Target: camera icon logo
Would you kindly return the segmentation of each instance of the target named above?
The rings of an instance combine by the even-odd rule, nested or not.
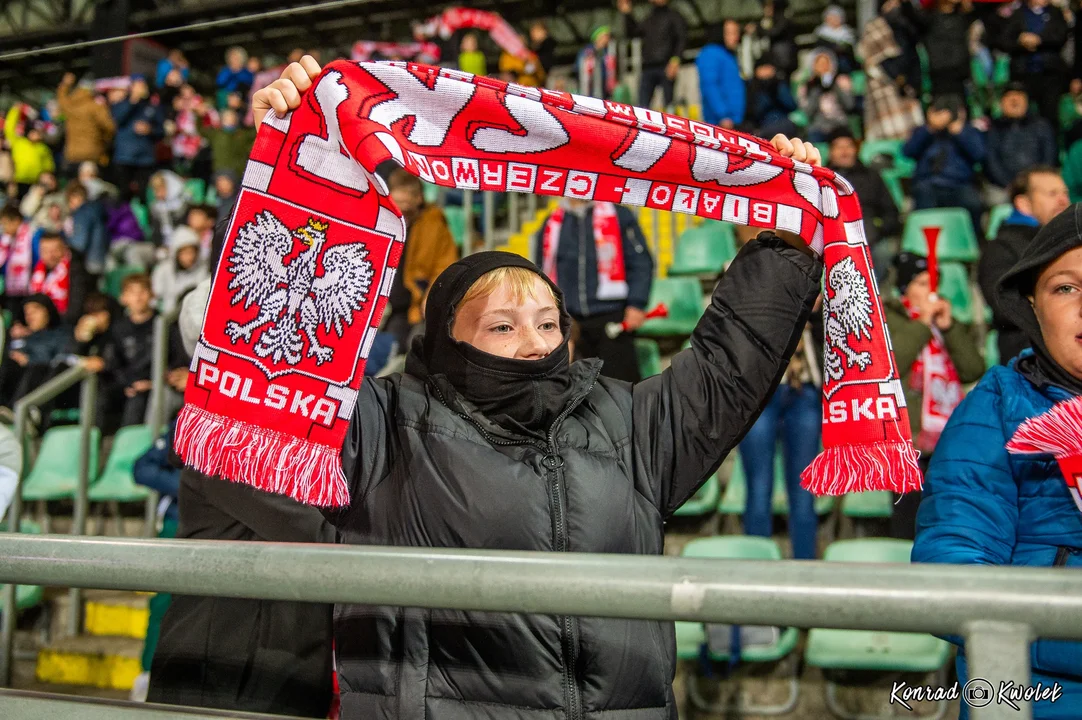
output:
[[[963,688],[962,695],[964,701],[971,707],[982,708],[987,706],[994,700],[994,689],[990,682],[982,678],[973,678],[967,682]]]

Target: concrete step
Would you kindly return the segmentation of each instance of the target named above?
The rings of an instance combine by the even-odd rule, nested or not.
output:
[[[141,671],[142,641],[133,638],[82,635],[57,639],[39,651],[35,673],[36,681],[43,683],[76,686],[87,686],[117,690],[130,690]]]

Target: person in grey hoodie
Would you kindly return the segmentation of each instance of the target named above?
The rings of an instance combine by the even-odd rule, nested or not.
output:
[[[210,275],[206,262],[200,255],[200,238],[193,229],[182,225],[173,230],[169,260],[160,262],[154,269],[151,280],[153,292],[161,312],[169,313],[176,309],[179,300],[189,289],[193,288]]]

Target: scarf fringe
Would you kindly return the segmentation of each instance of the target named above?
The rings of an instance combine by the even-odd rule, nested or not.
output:
[[[1058,459],[1073,455],[1078,455],[1082,444],[1082,396],[1078,396],[1057,404],[1050,410],[1025,422],[1020,426],[1006,446],[1007,452],[1019,454],[1042,453],[1051,453]]]
[[[304,504],[322,507],[342,507],[349,504],[348,484],[342,470],[339,450],[207,411],[188,404],[179,413],[175,435],[177,452],[186,465],[208,476],[215,476],[249,485],[259,490],[284,495]]]
[[[827,495],[840,496],[848,493],[878,490],[887,490],[900,494],[920,490],[922,486],[922,476],[917,462],[918,454],[909,442],[879,442],[874,444],[852,445],[842,445],[826,448],[802,474],[802,486],[816,496]]]

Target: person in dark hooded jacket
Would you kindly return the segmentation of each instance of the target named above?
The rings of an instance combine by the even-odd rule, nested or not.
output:
[[[759,137],[772,137],[777,134],[794,135],[798,130],[788,115],[797,109],[797,103],[793,96],[788,80],[775,64],[767,58],[761,58],[756,65],[753,76],[747,83],[746,111],[744,127]]]
[[[532,262],[511,253],[481,252],[459,260],[440,273],[428,292],[424,334],[413,341],[404,373],[367,379],[360,389],[342,451],[342,466],[350,491],[350,506],[325,512],[345,543],[394,546],[661,554],[665,520],[710,477],[760,414],[793,354],[819,291],[823,267],[803,241],[766,232],[744,246],[720,281],[685,350],[674,356],[670,369],[634,385],[602,376],[598,359],[569,362],[571,320],[558,287]],[[335,649],[343,720],[389,718],[443,720],[564,718],[622,720],[673,720],[678,716],[672,686],[675,669],[674,625],[662,622],[387,607],[337,606],[335,613]],[[284,79],[254,97],[257,121],[272,107],[283,113],[302,100],[294,84]],[[783,154],[815,165],[821,160],[814,147],[778,137],[773,144]],[[307,63],[285,77],[318,74],[317,64]],[[236,492],[261,493],[235,484]]]
[[[28,297],[23,304],[25,327],[28,332],[25,336],[9,339],[5,348],[5,355],[0,364],[0,403],[7,406],[13,406],[15,402],[39,385],[48,377],[52,365],[66,345],[66,333],[61,328],[61,319],[54,303],[48,296],[39,293]]]
[[[1029,346],[1029,340],[1024,332],[1007,317],[1000,305],[996,287],[1000,279],[1017,263],[1041,228],[1068,207],[1070,203],[1065,183],[1053,167],[1037,166],[1023,171],[1016,177],[1009,190],[1013,211],[1001,224],[994,240],[982,250],[978,266],[978,280],[983,296],[993,313],[992,327],[999,333],[997,341],[1000,364],[1006,364]]]
[[[1032,347],[1008,365],[992,367],[956,409],[940,438],[925,479],[912,558],[914,562],[1058,568],[1065,573],[1082,571],[1082,501],[1067,483],[1051,455],[1009,454],[1005,447],[1024,422],[1047,412],[1057,403],[1082,395],[1082,278],[1082,204],[1075,204],[1051,220],[1026,247],[1018,263],[997,283],[998,303],[1005,315],[1025,333]],[[1031,706],[1034,720],[1065,720],[1082,717],[1082,642],[1038,638],[1029,645],[1028,660],[1032,669],[1027,683],[1062,689],[1054,703],[1047,698]],[[959,636],[946,638],[958,645],[957,672],[959,683],[967,683],[967,653]],[[968,704],[962,703],[961,720],[969,717]]]

